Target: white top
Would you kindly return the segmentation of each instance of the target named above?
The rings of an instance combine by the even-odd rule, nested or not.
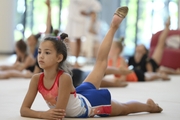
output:
[[[67,107],[66,108],[66,116],[69,117],[77,117],[82,115],[85,114],[86,110],[84,102],[85,101],[88,107],[88,116],[90,115],[91,107],[91,106],[88,100],[83,96],[79,94],[78,95],[77,93],[75,98],[74,95],[70,95],[70,96]],[[83,97],[84,101],[82,100]]]
[[[87,12],[93,11],[95,12],[99,12],[101,10],[101,6],[99,2],[96,0],[89,0],[88,2],[85,0],[70,0],[69,7],[69,19],[71,19],[81,22],[79,21],[84,21],[85,18],[86,20],[86,16],[82,15],[81,13],[82,11]]]

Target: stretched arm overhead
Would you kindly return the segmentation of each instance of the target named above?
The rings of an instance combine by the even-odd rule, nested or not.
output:
[[[47,6],[48,10],[47,18],[46,25],[46,29],[45,34],[50,34],[51,32],[52,23],[51,22],[51,7],[50,0],[46,0],[46,2],[45,2]]]
[[[159,66],[163,55],[163,54],[165,46],[165,42],[169,32],[170,20],[170,16],[167,20],[167,22],[166,22],[164,30],[162,31],[158,39],[158,42],[154,51],[151,58],[152,59],[153,59]],[[152,71],[153,67],[152,69],[153,66],[151,64],[146,66],[147,71]]]

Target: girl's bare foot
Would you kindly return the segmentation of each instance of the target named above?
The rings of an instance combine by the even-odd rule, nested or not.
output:
[[[124,75],[125,75],[129,74],[133,72],[133,70],[129,70],[129,69],[123,67],[119,67],[119,74]]]
[[[148,112],[153,113],[160,113],[163,109],[162,108],[157,105],[159,104],[155,104],[153,100],[152,99],[148,99],[146,103],[146,104],[150,106],[150,111]]]
[[[166,80],[170,80],[170,79],[166,73],[160,73],[160,75],[161,79],[165,81]]]
[[[116,86],[114,87],[125,87],[129,84],[126,82],[126,80],[120,78],[116,78],[115,77],[114,82]]]
[[[128,86],[128,83],[123,81],[118,81],[118,85],[117,83],[118,87],[124,87]]]
[[[176,68],[175,74],[179,75],[180,73],[180,68],[178,68],[177,70]]]

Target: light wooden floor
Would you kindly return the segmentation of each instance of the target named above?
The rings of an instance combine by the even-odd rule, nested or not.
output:
[[[151,98],[155,101],[164,109],[162,113],[154,114],[145,113],[133,114],[126,116],[113,117],[103,118],[89,118],[87,119],[98,120],[108,120],[106,119],[115,120],[121,120],[119,119],[128,120],[180,120],[180,113],[179,115],[180,107],[180,76],[169,76],[171,77],[171,81],[158,81],[142,83],[129,83],[129,85],[125,88],[109,88],[113,98],[117,100],[122,102],[126,102],[132,100],[136,100],[142,102],[146,102],[147,98]],[[36,120],[32,118],[24,118],[20,116],[19,110],[23,99],[27,90],[30,79],[10,78],[12,79],[6,80],[0,80],[0,120]],[[32,107],[33,109],[38,110],[47,110],[48,108],[41,96],[39,93]],[[12,60],[13,56],[11,59],[6,57],[0,57],[0,64],[12,64]],[[68,118],[63,119],[66,120],[81,120],[83,119]],[[83,69],[87,69],[89,68],[85,68]]]

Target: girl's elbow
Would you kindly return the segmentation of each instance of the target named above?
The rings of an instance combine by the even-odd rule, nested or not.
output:
[[[26,109],[27,108],[21,108],[20,111],[20,115],[23,117],[25,117]]]

